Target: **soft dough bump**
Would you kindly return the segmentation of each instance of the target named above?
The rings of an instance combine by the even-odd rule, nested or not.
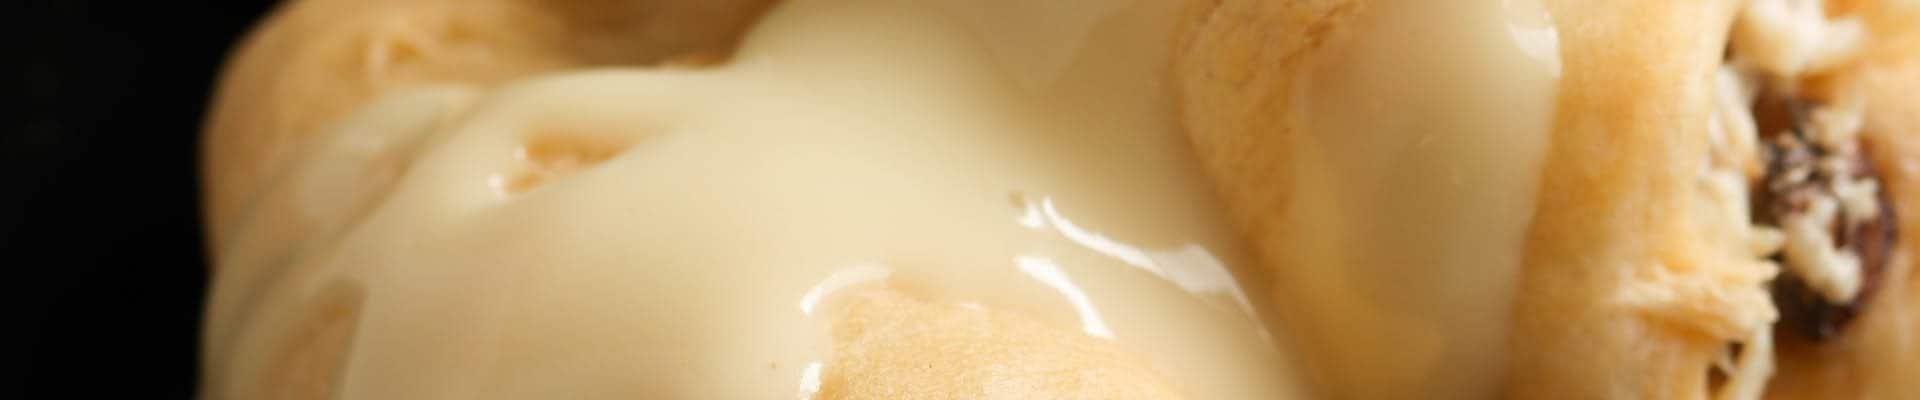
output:
[[[298,0],[284,2],[238,46],[224,70],[205,125],[203,173],[211,243],[216,252],[250,208],[265,184],[288,167],[307,138],[383,92],[427,85],[491,85],[545,71],[598,66],[648,65],[679,57],[709,57],[724,54],[772,0],[661,1],[575,0],[550,2],[535,0],[411,0],[389,1],[347,0]]]

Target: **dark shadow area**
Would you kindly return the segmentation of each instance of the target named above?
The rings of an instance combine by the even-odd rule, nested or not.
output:
[[[17,99],[0,142],[0,265],[7,271],[9,317],[22,319],[6,325],[23,334],[5,360],[19,366],[0,398],[111,398],[192,399],[197,385],[198,331],[207,273],[198,208],[197,133],[219,63],[241,33],[269,8],[270,1],[109,1],[29,0],[6,5],[20,51],[7,61],[12,84],[6,92]]]

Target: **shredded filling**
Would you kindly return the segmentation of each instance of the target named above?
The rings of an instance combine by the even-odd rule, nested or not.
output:
[[[1800,82],[1844,64],[1858,53],[1866,32],[1858,18],[1829,18],[1822,0],[1750,0],[1738,15],[1730,37],[1726,61],[1714,81],[1715,109],[1709,170],[1709,186],[1743,189],[1746,202],[1721,205],[1721,209],[1746,211],[1748,252],[1781,268],[1768,287],[1780,318],[1772,327],[1760,327],[1746,337],[1732,342],[1709,373],[1716,399],[1758,399],[1771,375],[1775,336],[1794,335],[1816,344],[1839,334],[1862,311],[1887,267],[1898,234],[1895,214],[1860,140],[1864,102],[1848,93],[1806,93]]]
[[[1781,312],[1781,327],[1817,341],[1834,336],[1857,314],[1885,270],[1896,231],[1892,208],[1879,187],[1877,174],[1862,153],[1854,132],[1833,132],[1836,124],[1816,122],[1821,112],[1835,113],[1834,109],[1792,98],[1764,97],[1754,111],[1758,125],[1766,137],[1762,140],[1767,166],[1764,181],[1752,193],[1754,220],[1761,225],[1778,227],[1786,236],[1784,247],[1769,257],[1783,266],[1786,272],[1775,279],[1771,288],[1776,306]],[[1857,130],[1858,122],[1837,124]]]

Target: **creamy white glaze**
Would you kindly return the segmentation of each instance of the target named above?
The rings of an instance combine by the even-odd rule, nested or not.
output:
[[[891,281],[931,300],[1010,312],[1113,343],[1140,356],[1194,399],[1291,398],[1292,374],[1248,298],[1267,298],[1234,282],[1245,260],[1175,126],[1162,75],[1174,4],[1157,1],[1100,1],[1052,4],[1018,1],[795,0],[772,11],[748,39],[732,64],[713,70],[601,70],[535,78],[485,94],[423,138],[393,190],[335,239],[310,244],[280,275],[218,285],[214,306],[239,324],[219,365],[229,384],[274,371],[275,354],[302,343],[301,311],[325,293],[348,293],[357,312],[333,384],[340,398],[791,398],[819,391],[822,371],[833,369],[826,308],[845,289]],[[325,155],[312,158],[317,176],[350,186],[361,177],[329,165]],[[220,262],[279,262],[222,256]]]
[[[1297,134],[1289,149],[1294,181],[1286,237],[1297,238],[1277,252],[1283,297],[1309,303],[1293,306],[1302,314],[1289,322],[1306,323],[1305,345],[1340,349],[1306,361],[1341,392],[1359,398],[1496,398],[1503,386],[1510,311],[1550,135],[1560,70],[1557,33],[1551,17],[1537,0],[1482,0],[1447,2],[1410,0],[1377,2],[1362,11],[1349,30],[1329,41],[1294,99]]]

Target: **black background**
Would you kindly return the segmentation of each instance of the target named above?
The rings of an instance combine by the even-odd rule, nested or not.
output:
[[[10,382],[0,398],[106,398],[191,399],[197,384],[198,328],[207,276],[198,208],[197,133],[214,77],[227,50],[270,6],[269,1],[113,1],[29,0],[4,7],[22,7],[6,13],[15,43],[7,64],[15,86],[6,91],[14,100],[0,140],[0,254],[8,307],[18,308],[1,317],[15,347],[4,358],[25,368],[7,368]]]

